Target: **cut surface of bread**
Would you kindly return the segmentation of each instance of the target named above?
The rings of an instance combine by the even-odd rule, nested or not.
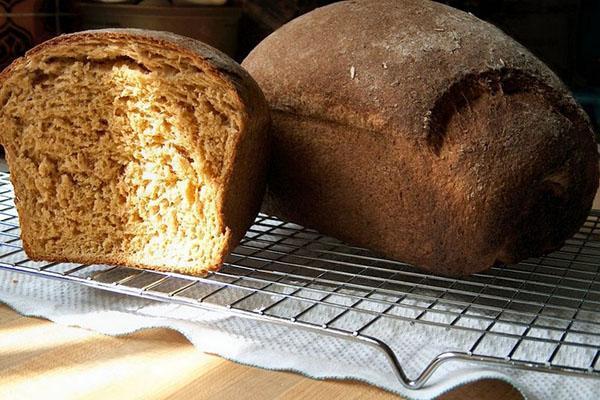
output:
[[[255,216],[262,198],[267,148],[268,111],[259,88],[242,69],[221,53],[196,41],[165,33],[131,30],[88,31],[60,37],[37,47],[4,71],[0,79],[0,121],[3,127],[0,137],[5,149],[15,191],[24,247],[28,255],[35,259],[92,263],[113,263],[198,274],[219,267],[228,251],[236,245]]]

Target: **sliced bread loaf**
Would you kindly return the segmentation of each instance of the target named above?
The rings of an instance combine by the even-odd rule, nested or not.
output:
[[[198,274],[219,267],[228,251],[237,244],[256,215],[263,194],[267,152],[268,109],[261,91],[249,75],[227,56],[197,41],[166,33],[134,30],[100,30],[61,36],[36,47],[6,69],[0,77],[0,139],[5,148],[15,190],[24,248],[31,259],[91,263],[111,263]]]

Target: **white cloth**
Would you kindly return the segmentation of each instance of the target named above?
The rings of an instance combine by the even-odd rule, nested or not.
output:
[[[512,384],[528,399],[600,399],[600,380],[535,372],[457,361],[453,361],[442,365],[422,389],[409,391],[399,383],[385,357],[379,352],[360,344],[285,326],[235,317],[229,314],[152,301],[91,288],[82,285],[0,270],[0,300],[23,315],[42,317],[61,324],[81,327],[110,335],[122,335],[148,328],[160,327],[173,329],[182,333],[199,349],[234,361],[267,369],[295,371],[314,378],[353,379],[363,381],[412,399],[431,399],[461,384],[487,378],[501,379]],[[410,323],[400,329],[397,322],[392,326],[383,322],[374,327],[380,336],[392,343],[408,375],[414,377],[432,357],[447,348],[448,343],[459,345],[462,341],[471,340],[467,333]],[[490,350],[498,351],[500,347],[508,345],[501,340],[489,342]]]

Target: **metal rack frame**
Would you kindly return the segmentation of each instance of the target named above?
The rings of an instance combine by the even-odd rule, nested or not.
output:
[[[464,360],[530,370],[600,379],[600,212],[593,211],[582,228],[560,251],[515,265],[495,267],[486,272],[459,279],[430,275],[403,263],[380,258],[361,248],[350,246],[314,231],[261,214],[220,271],[199,277],[114,266],[35,262],[29,260],[22,248],[13,191],[7,173],[0,173],[0,268],[8,270],[71,282],[120,293],[211,310],[219,310],[241,317],[289,326],[364,344],[383,353],[399,381],[407,388],[416,389],[423,386],[440,365],[451,360]],[[449,349],[438,354],[412,378],[407,375],[394,348],[379,333],[376,325],[384,320],[388,324],[422,324],[441,329],[467,331],[477,338],[460,349]],[[512,344],[503,355],[484,352],[486,340],[505,340]],[[578,352],[577,365],[561,362],[570,352]],[[541,346],[532,358],[530,346]]]

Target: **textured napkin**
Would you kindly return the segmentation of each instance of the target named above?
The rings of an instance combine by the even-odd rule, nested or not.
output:
[[[200,350],[242,363],[273,370],[286,370],[299,372],[310,377],[360,380],[413,399],[431,399],[459,385],[486,378],[501,379],[513,385],[528,399],[598,399],[600,395],[600,380],[526,371],[459,361],[452,361],[442,365],[430,379],[424,388],[417,390],[408,390],[401,385],[384,356],[368,346],[277,324],[240,318],[224,313],[152,301],[92,288],[77,284],[0,270],[0,300],[23,315],[42,317],[61,324],[81,327],[110,335],[122,335],[143,329],[158,327],[173,329],[183,334]],[[393,326],[383,321],[371,328],[377,330],[378,336],[386,339],[396,351],[409,376],[415,376],[436,355],[454,345],[458,348],[473,339],[469,333],[438,329],[427,325],[407,323],[399,329],[397,321]],[[512,345],[500,340],[487,344],[491,355]]]

